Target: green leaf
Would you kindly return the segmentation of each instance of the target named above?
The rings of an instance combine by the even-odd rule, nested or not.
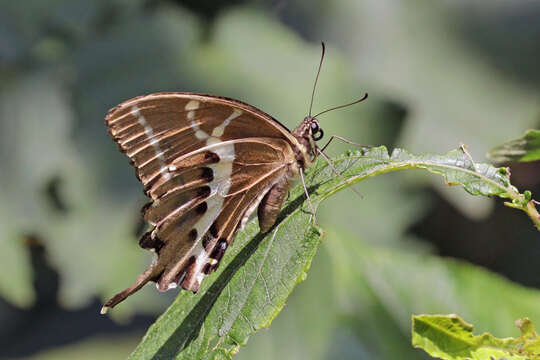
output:
[[[286,204],[274,228],[266,234],[260,234],[255,223],[251,222],[236,238],[234,244],[227,252],[218,271],[206,278],[197,294],[181,292],[169,309],[152,325],[141,343],[132,355],[131,359],[184,359],[231,358],[255,331],[268,326],[283,307],[287,298],[297,283],[304,280],[322,236],[322,230],[312,224],[311,216],[301,184],[290,190],[290,199]],[[418,168],[442,175],[450,185],[461,185],[471,194],[488,196],[495,195],[506,198],[520,195],[509,182],[507,173],[486,164],[475,164],[463,147],[443,155],[431,155],[415,156],[401,149],[395,149],[390,157],[385,146],[380,146],[361,152],[351,152],[333,161],[334,166],[350,183],[395,170]],[[317,207],[323,199],[349,185],[338,177],[323,159],[319,159],[307,175],[306,180],[312,203]]]
[[[396,359],[426,359],[428,355],[411,347],[411,314],[427,313],[436,314],[458,313],[474,323],[478,332],[487,331],[499,337],[512,334],[515,319],[528,315],[535,323],[540,323],[540,292],[536,289],[524,287],[481,267],[462,261],[433,255],[409,242],[401,242],[402,248],[393,248],[378,244],[371,244],[361,228],[352,234],[332,225],[325,227],[325,237],[306,283],[294,291],[283,313],[276,320],[269,331],[254,337],[245,349],[251,351],[252,357],[245,357],[245,350],[240,351],[239,357],[245,359],[257,358],[254,354],[253,343],[261,344],[260,339],[270,337],[270,341],[280,345],[286,340],[276,341],[281,335],[276,332],[276,325],[283,327],[283,317],[302,308],[303,304],[296,304],[297,308],[291,309],[291,299],[296,299],[298,293],[304,291],[305,285],[317,283],[318,279],[313,278],[313,272],[321,265],[319,254],[330,253],[331,264],[324,269],[333,278],[332,283],[324,288],[327,292],[331,292],[335,299],[334,309],[327,305],[315,314],[331,312],[341,314],[334,322],[335,335],[328,334],[330,349],[326,352],[336,359],[371,359],[375,360]],[[363,216],[365,205],[360,201],[358,218]],[[297,328],[311,320],[297,319]],[[312,358],[299,351],[297,358]],[[351,349],[356,349],[355,356],[351,356]],[[289,316],[286,321],[292,321]]]
[[[372,148],[364,154],[356,153],[348,159],[360,158],[369,165],[367,173],[362,172],[351,179],[353,181],[391,171],[410,168],[424,169],[443,176],[447,185],[453,186],[458,185],[463,186],[466,191],[472,195],[497,196],[504,198],[511,198],[517,193],[517,189],[510,184],[509,174],[505,168],[496,168],[488,164],[475,163],[463,145],[458,148],[443,155],[435,155],[431,154],[416,156],[402,149],[396,148],[390,157],[385,147]]]
[[[539,359],[540,341],[532,323],[529,319],[519,319],[516,323],[522,334],[519,338],[497,338],[488,332],[480,335],[473,335],[473,326],[467,323],[457,315],[412,315],[412,340],[413,346],[420,348],[435,357],[448,360],[483,359],[487,360],[504,358],[509,359]]]
[[[487,155],[494,163],[517,162],[527,162],[540,160],[540,130],[527,130],[524,135],[520,138],[513,140],[507,142],[492,149]]]

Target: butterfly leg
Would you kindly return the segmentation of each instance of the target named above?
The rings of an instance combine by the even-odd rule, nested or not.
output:
[[[324,151],[330,144],[334,138],[335,138],[344,142],[351,145],[357,146],[363,149],[366,149],[374,146],[370,145],[365,145],[353,142],[347,139],[337,135],[332,135],[330,139],[328,141],[321,149],[321,151]]]
[[[314,218],[314,223],[317,224],[316,217],[316,212],[310,197],[305,183],[305,179],[303,171],[303,170],[300,166],[300,173],[301,181],[303,186],[307,201],[310,207],[312,214],[313,220]]]

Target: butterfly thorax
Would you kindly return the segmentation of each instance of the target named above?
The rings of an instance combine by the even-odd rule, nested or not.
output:
[[[316,146],[315,141],[322,139],[323,132],[318,123],[317,119],[307,115],[300,124],[292,133],[298,142],[300,147],[294,149],[295,153],[296,159],[302,168],[305,169],[310,167],[317,156]]]

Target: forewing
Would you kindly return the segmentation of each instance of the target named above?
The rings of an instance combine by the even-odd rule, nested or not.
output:
[[[208,95],[189,93],[157,93],[129,100],[110,110],[106,118],[106,122],[110,133],[121,149],[131,159],[138,177],[145,187],[145,192],[154,199],[163,194],[158,190],[172,177],[170,165],[176,160],[215,142],[221,142],[247,138],[256,138],[267,137],[284,139],[293,147],[297,145],[297,141],[284,126],[267,114],[249,105],[236,100]],[[197,157],[189,156],[190,164],[185,158],[182,164],[185,168],[202,163],[209,164],[217,160],[208,152],[199,152]]]

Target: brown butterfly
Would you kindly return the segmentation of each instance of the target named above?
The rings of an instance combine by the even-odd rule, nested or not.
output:
[[[321,149],[314,143],[322,138],[323,134],[316,117],[325,112],[365,100],[367,96],[350,104],[342,105],[311,116],[313,97],[325,50],[323,42],[322,54],[312,95],[309,114],[292,132],[265,112],[240,101],[224,97],[194,93],[159,93],[133,98],[108,111],[105,121],[111,135],[134,165],[138,179],[143,183],[145,192],[152,200],[142,208],[143,218],[154,227],[141,237],[140,247],[156,252],[158,258],[140,275],[135,283],[106,302],[102,309],[103,314],[151,281],[155,281],[158,290],[163,291],[180,286],[184,289],[197,292],[204,277],[215,270],[237,231],[243,227],[256,209],[261,233],[268,231],[274,224],[292,181],[300,175],[304,184],[303,175],[320,153],[327,158],[322,151],[334,137]]]

